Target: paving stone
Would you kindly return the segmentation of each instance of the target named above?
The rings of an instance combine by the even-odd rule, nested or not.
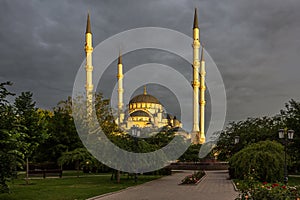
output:
[[[234,200],[238,196],[238,192],[235,191],[233,186],[231,180],[228,180],[228,171],[207,171],[207,176],[197,185],[178,185],[185,176],[193,173],[193,171],[184,171],[180,173],[176,173],[171,176],[167,176],[160,179],[156,180],[134,187],[129,188],[125,190],[97,197],[92,198],[89,200],[197,200],[215,200],[219,199],[224,200]]]

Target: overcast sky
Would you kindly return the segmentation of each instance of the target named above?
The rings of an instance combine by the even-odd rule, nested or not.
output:
[[[222,75],[226,87],[228,112],[227,121],[244,119],[253,116],[273,115],[279,111],[290,98],[300,101],[300,67],[299,63],[300,53],[300,0],[203,0],[199,1],[183,0],[115,0],[111,1],[89,0],[25,0],[0,0],[0,82],[11,81],[15,84],[11,89],[18,94],[22,91],[32,91],[38,107],[51,109],[61,100],[65,99],[72,94],[72,88],[77,71],[84,59],[84,38],[87,10],[91,15],[94,46],[113,35],[126,30],[134,28],[151,26],[169,28],[183,33],[192,37],[192,28],[194,7],[198,7],[199,24],[201,31],[201,39],[205,44],[205,48],[217,65]],[[183,61],[168,54],[142,51],[123,56],[125,71],[136,65],[154,61],[170,65],[175,65]],[[109,79],[115,83],[115,71],[111,70]],[[192,77],[191,68],[187,67],[185,73],[187,77]],[[151,86],[147,92],[151,93]]]

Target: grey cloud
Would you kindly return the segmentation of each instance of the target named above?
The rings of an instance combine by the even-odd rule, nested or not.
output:
[[[207,50],[217,64],[222,74],[227,91],[228,109],[227,120],[234,120],[243,119],[249,116],[271,115],[279,111],[290,98],[300,99],[299,89],[300,81],[299,77],[300,33],[300,2],[296,0],[255,0],[251,1],[243,0],[203,0],[199,1],[161,0],[106,1],[56,0],[52,1],[30,0],[26,1],[4,0],[0,2],[0,70],[0,81],[10,80],[14,82],[13,90],[17,93],[28,89],[33,92],[38,105],[44,108],[51,108],[59,101],[71,95],[74,78],[77,71],[84,58],[84,36],[87,10],[91,13],[94,46],[109,37],[122,31],[133,28],[147,26],[159,26],[176,30],[188,35],[192,34],[193,7],[198,6],[199,22],[201,30],[201,38]],[[128,71],[133,66],[151,61],[158,61],[176,68],[191,80],[191,67],[172,54],[153,52],[148,56],[146,51],[124,55],[124,68]],[[113,63],[107,74],[108,78],[101,81],[105,88],[111,88],[110,83],[115,83],[115,76],[116,70]]]

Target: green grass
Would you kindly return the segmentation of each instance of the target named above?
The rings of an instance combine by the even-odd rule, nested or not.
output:
[[[107,175],[107,173],[84,173],[81,171],[77,172],[79,171],[73,170],[64,170],[62,176],[63,177],[78,176],[78,175],[80,176],[84,176],[84,177],[88,176],[92,176],[96,175],[99,176],[103,175]],[[19,172],[18,173],[18,179],[22,179],[25,178],[25,173],[27,172],[21,171]],[[31,177],[42,177],[42,174],[38,174],[36,175],[31,175]],[[58,173],[57,175],[51,175],[51,177],[58,177]],[[49,176],[48,174],[47,176]]]
[[[289,177],[289,182],[288,180],[289,185],[294,185],[292,186],[299,185],[300,185],[300,177]]]
[[[57,178],[35,179],[30,180],[30,184],[26,185],[24,179],[18,179],[9,184],[11,190],[11,194],[0,194],[0,200],[75,200],[79,200],[84,199],[103,194],[127,188],[128,187],[136,185],[133,179],[127,179],[127,175],[123,175],[121,178],[121,183],[118,184],[110,180],[111,174],[102,174],[101,176],[73,177],[66,177],[61,179]],[[161,177],[159,176],[142,176],[144,175],[138,177],[138,184],[139,184]]]

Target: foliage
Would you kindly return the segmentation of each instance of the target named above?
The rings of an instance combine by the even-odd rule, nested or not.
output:
[[[271,182],[280,180],[283,176],[283,165],[284,161],[283,154],[284,156],[283,146],[277,142],[271,141],[262,141],[257,143],[250,145],[246,147],[237,153],[231,158],[229,162],[230,172],[230,176],[233,178],[242,179],[240,180],[247,179],[252,179],[262,181],[269,181]]]
[[[68,97],[68,99],[64,101],[59,102],[57,106],[53,110],[53,112],[50,112],[44,113],[47,120],[47,130],[50,137],[40,145],[38,152],[39,152],[37,161],[41,162],[48,161],[57,162],[58,158],[61,157],[64,152],[72,151],[78,148],[84,148],[78,136],[72,115],[72,104],[71,97]]]
[[[214,151],[219,152],[218,159],[227,161],[230,157],[243,148],[247,146],[255,143],[260,141],[271,140],[278,140],[277,132],[283,125],[282,119],[277,116],[275,117],[249,118],[246,121],[232,122],[227,126],[225,130],[221,132],[217,145]],[[236,136],[239,136],[239,143],[234,145],[234,140]]]
[[[295,171],[300,171],[300,148],[299,150],[300,142],[300,102],[297,102],[293,99],[289,101],[289,102],[285,104],[285,109],[281,111],[281,115],[285,125],[288,129],[291,129],[295,131],[294,138],[289,144],[287,150],[288,153],[291,157],[292,162],[291,164],[291,168]]]
[[[194,172],[194,173],[185,177],[181,182],[181,184],[197,184],[200,180],[205,174],[205,172],[203,171],[197,171],[199,172]]]
[[[201,144],[192,144],[185,152],[178,160],[182,162],[196,162],[200,161],[199,155],[199,151],[201,147]]]
[[[29,158],[33,158],[37,148],[40,144],[48,138],[47,132],[45,126],[44,119],[39,115],[38,110],[35,106],[35,103],[32,98],[33,94],[30,92],[22,92],[20,96],[18,96],[15,100],[14,106],[16,111],[15,112],[16,118],[20,128],[19,130],[22,136],[19,140],[22,144],[20,148],[23,153],[24,151],[25,156]]]
[[[15,168],[22,163],[23,153],[19,149],[19,145],[18,140],[21,136],[18,131],[19,127],[15,116],[13,106],[8,102],[7,98],[14,95],[14,94],[8,91],[6,87],[12,85],[9,81],[4,83],[0,83],[0,193],[6,192],[10,191],[6,182],[13,176],[13,172],[17,169]]]
[[[265,182],[261,183],[262,182],[249,181],[251,182],[247,181],[246,182],[242,182],[241,186],[239,181],[236,184],[241,191],[241,193],[240,197],[235,200],[242,200],[246,199],[250,200],[254,200],[258,199],[263,200],[290,200],[295,199],[300,197],[300,186],[288,186],[281,183],[269,183]]]
[[[282,142],[278,137],[278,130],[284,128],[295,130],[294,139],[288,143],[287,153],[290,155],[291,162],[289,164],[288,169],[295,172],[300,170],[300,152],[299,148],[300,144],[300,103],[292,99],[287,103],[285,104],[285,108],[280,111],[280,113],[272,117],[250,118],[246,120],[237,122],[231,122],[221,134],[218,141],[217,146],[214,150],[218,155],[218,159],[227,161],[237,152],[251,144],[258,142],[258,141],[273,140],[280,142]],[[239,136],[240,139],[238,144],[234,144],[234,140],[235,136]]]
[[[58,160],[58,163],[62,166],[66,164],[75,164],[76,166],[77,172],[77,176],[79,176],[79,170],[82,168],[84,172],[89,172],[93,171],[95,172],[99,170],[100,171],[102,170],[98,168],[103,168],[103,165],[89,153],[86,149],[87,148],[78,148],[72,151],[66,152],[65,151],[62,155]]]

